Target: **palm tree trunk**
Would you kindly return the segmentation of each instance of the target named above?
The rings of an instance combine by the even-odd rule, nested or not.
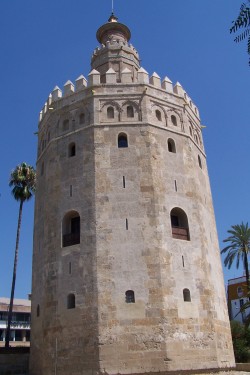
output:
[[[18,256],[18,252],[19,242],[21,223],[22,216],[23,200],[20,201],[19,211],[18,222],[16,239],[16,243],[14,260],[13,273],[12,284],[10,302],[8,314],[8,320],[6,332],[5,345],[6,348],[9,348],[10,334],[10,328],[12,317],[13,308],[14,296],[15,289],[16,275]]]
[[[244,255],[244,266],[246,275],[247,291],[249,291],[250,284],[249,281],[249,272],[248,261],[247,252],[245,252]]]

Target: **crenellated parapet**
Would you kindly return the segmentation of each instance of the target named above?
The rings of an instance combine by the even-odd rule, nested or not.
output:
[[[73,95],[76,95],[80,93],[79,100],[88,95],[92,96],[94,93],[92,88],[96,86],[103,88],[107,86],[114,85],[118,87],[124,85],[141,86],[145,86],[141,91],[145,93],[146,86],[157,91],[153,92],[156,96],[158,90],[160,95],[160,93],[165,93],[169,94],[169,98],[174,97],[181,98],[186,109],[196,117],[199,121],[199,112],[197,107],[178,81],[174,86],[170,79],[166,76],[162,81],[159,75],[154,72],[150,77],[148,72],[142,67],[138,70],[136,78],[133,80],[133,72],[126,67],[121,72],[121,77],[120,82],[117,82],[117,74],[113,68],[108,69],[105,74],[105,85],[101,81],[101,73],[95,69],[92,69],[88,76],[88,81],[82,74],[73,82],[69,80],[65,83],[62,89],[55,85],[55,87],[49,96],[42,109],[39,116],[39,121],[42,121],[46,114],[50,111],[54,109],[53,105],[61,100],[66,100]]]

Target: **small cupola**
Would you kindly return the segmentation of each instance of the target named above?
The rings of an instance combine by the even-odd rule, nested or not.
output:
[[[129,43],[131,36],[131,32],[127,26],[118,22],[118,19],[113,12],[109,18],[108,22],[101,26],[97,31],[96,36],[100,46],[94,50],[91,61],[91,68],[97,70],[101,76],[101,83],[106,83],[106,72],[112,68],[116,73],[116,81],[117,83],[121,82],[121,76],[124,69],[128,69],[131,71],[132,83],[136,79],[138,71],[140,67],[140,62],[138,53],[134,47]]]

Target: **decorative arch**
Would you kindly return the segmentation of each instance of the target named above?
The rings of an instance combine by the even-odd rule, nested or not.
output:
[[[170,109],[167,111],[167,115],[168,125],[170,125],[172,127],[177,128],[181,128],[183,131],[183,127],[182,125],[183,121],[182,117],[179,112],[174,109]]]
[[[171,210],[170,215],[171,224],[172,232],[172,237],[176,239],[185,240],[190,240],[188,218],[184,210],[178,207],[176,207]]]
[[[108,101],[104,103],[101,108],[101,122],[116,122],[120,121],[121,113],[121,108],[117,102],[113,101]],[[111,114],[111,110],[108,108],[113,108],[113,117],[109,116],[109,111]]]
[[[74,210],[67,212],[64,216],[62,222],[62,247],[66,247],[81,243],[80,242],[80,216],[78,212]]]
[[[167,118],[165,109],[161,106],[157,104],[154,104],[152,107],[152,111],[153,117],[156,123],[161,123],[167,126]]]
[[[122,120],[129,121],[137,121],[139,120],[139,116],[140,110],[139,106],[136,102],[129,100],[128,100],[122,103]]]

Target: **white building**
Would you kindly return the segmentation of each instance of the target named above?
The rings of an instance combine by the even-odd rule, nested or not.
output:
[[[13,311],[11,327],[11,335],[10,346],[30,346],[30,327],[31,305],[31,301],[23,299],[14,299]],[[8,318],[9,298],[5,298],[1,297],[0,300],[0,347],[5,346],[5,340],[7,324]]]
[[[246,276],[242,276],[240,277],[228,280],[227,297],[228,295],[228,304],[229,314],[230,320],[234,320],[243,323],[250,312],[250,307],[248,308],[244,311],[240,311],[242,306],[249,301],[249,297],[247,294]]]

